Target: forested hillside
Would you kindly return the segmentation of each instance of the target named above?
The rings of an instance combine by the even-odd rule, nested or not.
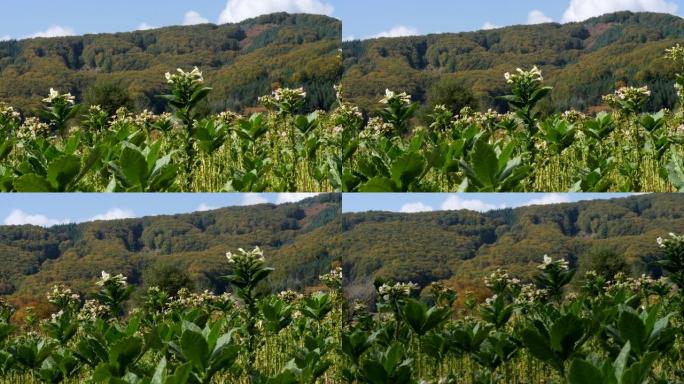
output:
[[[21,300],[44,300],[44,294],[54,284],[65,283],[76,290],[87,293],[103,270],[115,274],[124,273],[132,284],[144,285],[153,280],[164,279],[164,275],[177,275],[179,280],[189,280],[189,287],[197,290],[210,289],[221,292],[226,284],[217,277],[227,275],[229,266],[225,258],[225,252],[262,247],[269,266],[276,268],[269,280],[275,292],[285,288],[301,289],[318,283],[318,276],[329,271],[334,260],[338,259],[337,250],[326,245],[340,233],[339,213],[341,208],[341,194],[325,194],[293,204],[232,207],[207,212],[124,220],[94,222],[45,228],[32,226],[0,226],[0,295],[12,295]]]
[[[519,26],[474,32],[439,34],[424,36],[375,39],[343,43],[345,56],[343,84],[351,102],[369,109],[377,108],[386,88],[396,91],[406,91],[420,102],[430,102],[429,98],[443,98],[444,89],[472,92],[475,104],[485,110],[491,107],[505,108],[505,101],[495,99],[506,93],[506,82],[502,74],[515,71],[516,67],[527,68],[537,65],[542,69],[548,84],[554,86],[552,94],[541,108],[548,111],[562,111],[568,109],[588,110],[602,103],[601,97],[612,92],[620,85],[647,85],[654,92],[649,106],[652,110],[662,107],[671,107],[677,102],[673,86],[675,69],[664,56],[665,49],[684,39],[684,20],[675,16],[662,14],[621,12],[590,19],[580,23]]]
[[[404,282],[412,281],[424,287],[435,281],[448,280],[453,286],[478,292],[483,290],[482,278],[501,268],[509,270],[512,276],[532,277],[545,254],[557,259],[564,258],[581,271],[586,271],[592,263],[603,262],[614,266],[624,261],[622,269],[629,274],[639,275],[649,273],[659,276],[660,270],[653,262],[660,252],[655,238],[666,237],[669,232],[684,233],[684,195],[670,194],[654,194],[621,199],[593,201],[545,206],[536,206],[480,213],[468,211],[459,211],[407,214],[376,212],[345,214],[343,219],[345,232],[338,247],[344,266],[345,275],[349,280],[347,293],[354,298],[369,298],[373,293],[372,283],[376,277],[389,278]],[[595,260],[594,254],[609,253],[608,261]]]
[[[341,37],[341,21],[323,16],[281,13],[263,16],[236,24],[183,26],[122,33],[0,42],[0,100],[28,112],[36,112],[51,86],[63,92],[70,92],[86,104],[100,104],[109,108],[116,104],[126,105],[136,110],[149,109],[159,113],[164,107],[163,101],[156,96],[168,89],[163,74],[179,68],[190,69],[195,66],[199,67],[214,90],[204,108],[214,113],[226,110],[240,111],[244,108],[256,106],[258,97],[269,93],[277,86],[298,88],[304,86],[308,94],[309,109],[328,107],[336,99],[332,85],[338,82],[341,71],[339,56]]]

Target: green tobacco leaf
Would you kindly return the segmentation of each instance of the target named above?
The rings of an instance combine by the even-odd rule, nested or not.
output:
[[[393,181],[388,178],[384,177],[374,177],[359,187],[359,192],[371,193],[382,192],[397,192],[398,190],[396,186]]]
[[[605,383],[602,372],[601,370],[597,368],[592,364],[584,360],[576,359],[571,363],[567,379],[569,384],[578,384],[601,383]]]
[[[427,321],[427,307],[423,304],[416,300],[412,299],[408,299],[402,308],[402,312],[406,321],[413,330],[415,332],[420,335],[424,334],[423,330]]]
[[[76,179],[80,172],[81,166],[81,162],[80,158],[74,155],[63,155],[53,160],[53,161],[48,168],[47,173],[47,180],[52,184],[54,188],[61,192],[65,191],[68,186]]]
[[[684,192],[684,157],[678,155],[674,148],[672,150],[671,159],[667,166],[667,169],[670,182],[680,192]]]
[[[126,146],[123,150],[120,159],[121,170],[127,181],[130,186],[140,186],[144,185],[147,178],[148,170],[148,165],[146,159],[139,150]]]
[[[419,179],[422,175],[427,165],[425,158],[421,155],[415,152],[410,152],[399,157],[393,162],[391,170],[391,178],[401,191],[407,191],[411,185],[419,181]]]
[[[470,163],[468,167],[464,167],[466,172],[472,183],[482,188],[488,188],[495,185],[497,176],[499,170],[498,165],[498,158],[493,146],[479,139],[474,145],[470,157]]]
[[[576,343],[582,339],[585,330],[583,322],[575,315],[569,314],[562,317],[556,321],[550,331],[550,345],[553,350],[560,352],[565,356],[569,356],[572,351],[576,348]]]
[[[189,330],[185,330],[181,336],[180,345],[183,354],[187,360],[193,363],[193,365],[202,371],[206,370],[210,353],[206,340],[202,334]]]
[[[622,338],[629,341],[631,348],[635,353],[640,354],[643,352],[644,342],[646,338],[646,331],[645,326],[640,317],[636,314],[626,310],[621,313],[618,322],[618,329]]]
[[[542,361],[549,363],[551,366],[560,371],[562,370],[562,364],[559,363],[554,352],[549,344],[548,340],[541,335],[537,330],[531,328],[522,331],[522,338],[525,345],[532,355]]]
[[[127,369],[137,358],[141,353],[143,349],[143,343],[141,339],[136,337],[130,337],[121,340],[112,347],[109,353],[109,361],[111,365],[117,367],[120,376],[124,374]]]
[[[50,183],[43,177],[39,176],[35,174],[27,174],[20,177],[13,182],[13,185],[17,192],[25,192],[29,193],[42,192],[52,192],[53,189]]]

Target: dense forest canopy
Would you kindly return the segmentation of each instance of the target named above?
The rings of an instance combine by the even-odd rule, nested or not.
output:
[[[44,294],[53,284],[64,283],[79,291],[87,294],[103,270],[114,274],[123,273],[133,285],[148,285],[146,278],[153,269],[168,272],[169,265],[182,272],[187,272],[195,290],[209,289],[219,292],[225,289],[225,282],[218,278],[227,274],[230,268],[224,255],[229,251],[236,252],[238,248],[251,249],[259,245],[264,251],[268,265],[277,268],[269,280],[272,290],[276,292],[286,288],[301,289],[318,284],[319,275],[327,273],[337,256],[337,251],[327,245],[340,233],[341,194],[324,194],[301,202],[280,205],[266,204],[254,206],[225,208],[207,212],[111,221],[101,221],[44,228],[33,226],[0,226],[0,295],[10,295],[44,301]]]
[[[344,272],[349,281],[347,293],[354,298],[369,299],[373,293],[372,283],[376,277],[395,279],[402,282],[411,281],[425,287],[436,281],[447,281],[454,286],[475,291],[483,289],[482,278],[501,268],[509,270],[513,276],[530,278],[537,270],[537,266],[546,254],[554,258],[564,258],[581,271],[586,270],[589,256],[595,249],[608,249],[627,262],[630,274],[639,275],[646,273],[658,276],[662,273],[653,261],[659,256],[659,248],[655,240],[659,237],[666,237],[669,232],[684,233],[684,195],[668,194],[654,194],[620,199],[591,201],[545,206],[535,206],[479,213],[470,211],[456,211],[410,214],[372,212],[344,215],[343,223],[345,232],[339,247],[340,256],[344,262]]]
[[[122,33],[53,38],[43,38],[0,42],[0,100],[28,112],[36,112],[50,87],[73,94],[82,102],[95,104],[108,100],[102,93],[111,94],[113,88],[126,92],[123,104],[137,110],[149,109],[159,113],[165,106],[158,96],[168,88],[163,74],[179,68],[190,69],[196,65],[203,71],[208,85],[215,88],[204,108],[209,112],[220,112],[227,109],[237,111],[256,106],[258,97],[270,93],[274,87],[304,87],[308,93],[309,109],[328,108],[335,100],[333,85],[338,82],[341,74],[339,55],[341,36],[341,21],[324,16],[300,14],[292,15],[280,13],[251,19],[237,24],[182,26]]]
[[[530,68],[535,64],[542,69],[547,83],[554,87],[551,97],[542,108],[549,112],[570,109],[589,110],[600,105],[602,96],[613,92],[618,85],[647,85],[653,92],[650,108],[673,107],[677,97],[673,88],[675,69],[664,56],[665,50],[684,38],[684,20],[676,16],[663,14],[621,12],[590,19],[580,23],[528,25],[473,32],[438,34],[423,36],[375,39],[343,43],[345,57],[343,82],[350,101],[369,109],[378,108],[377,102],[387,88],[396,91],[406,91],[420,102],[429,103],[429,92],[441,82],[455,82],[473,93],[481,109],[494,108],[505,109],[505,102],[496,99],[508,90],[503,74],[514,71],[517,67]]]

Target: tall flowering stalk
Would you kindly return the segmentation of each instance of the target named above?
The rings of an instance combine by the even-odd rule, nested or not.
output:
[[[508,102],[513,112],[525,123],[530,137],[534,136],[537,131],[536,123],[541,114],[533,112],[538,103],[552,91],[552,87],[544,86],[542,72],[536,65],[528,71],[518,68],[515,73],[506,73],[504,76],[507,82],[511,87],[511,94],[501,98]]]
[[[108,308],[109,315],[115,318],[123,313],[123,305],[130,297],[135,288],[134,286],[129,286],[127,283],[127,278],[121,274],[119,274],[114,276],[102,270],[101,278],[95,283],[100,289],[94,296],[100,304]]]
[[[178,119],[182,121],[185,126],[185,134],[183,138],[185,141],[185,165],[186,187],[187,189],[191,188],[193,182],[192,178],[193,170],[198,163],[195,158],[194,144],[193,137],[195,120],[197,116],[194,111],[200,102],[206,98],[213,88],[204,86],[204,79],[202,73],[196,66],[192,71],[187,72],[179,68],[175,74],[167,73],[165,75],[167,82],[171,87],[171,94],[159,96],[168,102],[175,110],[175,114]]]
[[[628,115],[635,115],[641,112],[651,95],[651,92],[646,85],[642,87],[621,87],[620,89],[616,90],[614,94],[604,96],[603,100],[612,107]]]
[[[204,86],[204,80],[202,72],[196,67],[191,71],[186,73],[183,69],[179,68],[175,74],[167,73],[165,75],[167,82],[171,87],[171,94],[159,96],[167,101],[176,111],[176,115],[189,129],[192,125],[193,121],[196,116],[192,113],[199,103],[207,97],[212,88]]]
[[[269,95],[258,98],[262,105],[270,111],[275,113],[277,117],[276,122],[277,132],[274,132],[287,140],[288,148],[291,158],[283,156],[285,151],[276,151],[276,157],[280,157],[279,162],[280,173],[284,175],[287,183],[287,190],[293,193],[296,188],[296,180],[297,172],[300,162],[300,152],[298,147],[303,139],[303,135],[298,133],[292,120],[295,115],[305,104],[307,94],[303,88],[294,89],[286,88],[281,88],[274,91]],[[316,115],[313,115],[312,122],[316,120]]]
[[[666,51],[666,58],[670,59],[676,66],[678,71],[675,77],[675,84],[674,86],[677,93],[678,99],[679,97],[680,106],[684,105],[684,48],[680,44],[676,44],[675,46],[667,50]]]
[[[419,106],[418,102],[413,104],[411,96],[404,92],[402,93],[397,93],[388,89],[385,91],[385,97],[380,100],[380,104],[385,105],[384,109],[379,113],[384,122],[391,124],[394,129],[394,133],[401,134],[406,130],[409,122],[416,112]]]
[[[1,102],[0,103],[0,134],[6,137],[9,136],[13,136],[17,134],[16,132],[21,125],[21,114],[12,107]],[[1,153],[0,157],[2,157]]]
[[[670,238],[664,239],[659,237],[657,241],[663,252],[663,259],[659,262],[663,269],[669,273],[668,279],[680,289],[684,289],[684,235],[679,236],[672,233],[669,234]]]
[[[69,93],[63,94],[51,87],[48,97],[43,100],[44,105],[43,116],[48,122],[51,128],[59,135],[63,135],[67,126],[68,121],[78,114],[79,107],[75,102],[75,97]]]
[[[570,283],[576,272],[576,270],[570,269],[567,261],[562,259],[556,260],[553,259],[546,254],[542,264],[537,267],[541,271],[535,278],[537,285],[541,288],[546,290],[550,298],[558,303],[562,301],[563,292],[563,288]]]
[[[253,251],[246,251],[240,247],[237,254],[229,252],[226,255],[227,259],[233,270],[231,275],[222,278],[229,282],[236,290],[235,294],[244,302],[246,309],[245,317],[246,327],[246,331],[248,339],[247,345],[249,354],[248,363],[249,372],[254,372],[256,359],[259,313],[258,302],[264,296],[256,290],[258,284],[267,278],[275,269],[265,266],[265,258],[262,250],[257,246]]]

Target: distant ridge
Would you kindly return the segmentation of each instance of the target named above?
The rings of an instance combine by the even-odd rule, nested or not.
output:
[[[551,97],[542,108],[547,111],[568,109],[589,110],[601,103],[601,96],[614,91],[615,87],[624,84],[649,86],[653,92],[650,108],[673,107],[677,97],[672,87],[675,69],[664,57],[664,50],[678,42],[684,42],[684,19],[668,14],[617,12],[575,23],[559,24],[520,25],[474,32],[451,33],[345,42],[344,82],[348,99],[368,109],[378,108],[377,102],[386,88],[409,92],[418,101],[425,102],[429,88],[438,82],[451,78],[459,80],[474,92],[482,109],[504,107],[504,103],[495,99],[508,89],[502,74],[518,67],[527,68],[537,64],[542,68],[548,84],[555,87]]]
[[[410,214],[379,212],[345,214],[343,219],[344,233],[339,247],[349,285],[349,295],[356,298],[372,297],[372,283],[375,277],[392,278],[401,281],[412,281],[424,287],[435,281],[448,281],[451,285],[482,292],[482,278],[499,268],[508,269],[513,276],[530,278],[545,254],[558,258],[564,258],[580,268],[586,264],[586,255],[594,247],[606,247],[624,256],[636,276],[646,272],[659,276],[660,270],[653,262],[660,252],[655,240],[671,232],[684,234],[684,194],[654,194],[619,199],[590,201],[509,209],[481,213],[470,211],[450,211]]]
[[[88,101],[88,91],[92,86],[113,83],[130,93],[135,109],[161,110],[163,104],[156,96],[166,89],[164,73],[180,67],[188,69],[197,66],[203,70],[208,84],[214,89],[205,108],[209,111],[239,110],[256,105],[258,97],[268,93],[277,85],[294,87],[305,86],[309,95],[309,107],[313,109],[327,107],[334,101],[335,95],[332,87],[339,79],[340,71],[338,53],[341,42],[341,21],[329,17],[316,15],[276,13],[247,20],[237,24],[181,26],[174,26],[132,32],[51,38],[41,38],[0,42],[0,100],[26,111],[34,112],[51,87],[76,95],[78,99]]]
[[[329,240],[340,232],[341,194],[323,194],[300,202],[279,205],[269,204],[241,207],[231,207],[205,212],[64,225],[47,228],[32,226],[0,226],[0,294],[42,300],[44,294],[53,284],[64,283],[82,292],[88,292],[102,270],[127,275],[130,283],[138,285],[144,284],[145,271],[159,263],[170,263],[188,271],[197,289],[223,290],[225,283],[217,278],[229,272],[224,253],[258,246],[263,249],[269,265],[277,268],[270,279],[271,289],[277,291],[285,288],[300,289],[319,284],[318,276],[329,271],[337,256],[337,251],[329,246]]]

